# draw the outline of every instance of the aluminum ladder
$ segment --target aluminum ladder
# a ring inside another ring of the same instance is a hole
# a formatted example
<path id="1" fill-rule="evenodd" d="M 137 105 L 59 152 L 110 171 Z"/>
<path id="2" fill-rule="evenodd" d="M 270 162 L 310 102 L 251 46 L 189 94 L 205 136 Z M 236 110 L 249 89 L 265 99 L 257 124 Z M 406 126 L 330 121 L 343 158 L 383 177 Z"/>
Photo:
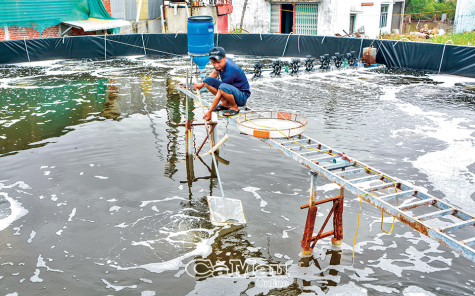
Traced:
<path id="1" fill-rule="evenodd" d="M 463 228 L 475 226 L 475 217 L 460 209 L 431 195 L 423 193 L 411 184 L 390 176 L 357 160 L 348 157 L 342 153 L 316 140 L 302 134 L 291 138 L 275 139 L 256 138 L 288 156 L 307 168 L 349 191 L 374 206 L 425 235 L 446 246 L 475 263 L 475 251 L 472 247 L 475 243 L 475 237 L 460 238 L 460 233 L 453 233 Z M 446 226 L 436 228 L 428 224 L 430 220 L 450 215 L 452 217 Z M 193 98 L 193 93 L 183 88 L 177 87 L 182 93 Z M 234 119 L 230 116 L 229 120 L 235 123 Z M 416 214 L 412 211 L 421 212 Z M 403 201 L 399 205 L 399 200 Z"/>

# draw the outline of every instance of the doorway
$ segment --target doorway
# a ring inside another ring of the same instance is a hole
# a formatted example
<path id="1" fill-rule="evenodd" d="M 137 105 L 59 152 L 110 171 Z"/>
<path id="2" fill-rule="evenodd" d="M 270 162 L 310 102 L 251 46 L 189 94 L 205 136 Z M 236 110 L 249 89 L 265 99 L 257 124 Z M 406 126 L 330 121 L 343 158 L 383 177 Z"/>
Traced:
<path id="1" fill-rule="evenodd" d="M 291 4 L 282 4 L 281 7 L 281 21 L 280 32 L 283 34 L 288 34 L 292 32 L 293 32 L 294 20 L 294 6 Z"/>

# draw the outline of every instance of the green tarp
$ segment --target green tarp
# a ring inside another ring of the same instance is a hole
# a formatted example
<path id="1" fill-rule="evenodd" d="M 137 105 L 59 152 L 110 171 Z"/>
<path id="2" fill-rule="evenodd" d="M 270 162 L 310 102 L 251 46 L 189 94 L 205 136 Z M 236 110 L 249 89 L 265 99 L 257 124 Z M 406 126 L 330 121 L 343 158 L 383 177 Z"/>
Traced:
<path id="1" fill-rule="evenodd" d="M 102 19 L 114 19 L 108 13 L 101 0 L 0 0 L 0 28 L 7 26 L 32 27 L 40 33 L 45 29 L 51 26 L 57 25 L 65 21 L 74 21 L 85 20 L 90 17 Z"/>

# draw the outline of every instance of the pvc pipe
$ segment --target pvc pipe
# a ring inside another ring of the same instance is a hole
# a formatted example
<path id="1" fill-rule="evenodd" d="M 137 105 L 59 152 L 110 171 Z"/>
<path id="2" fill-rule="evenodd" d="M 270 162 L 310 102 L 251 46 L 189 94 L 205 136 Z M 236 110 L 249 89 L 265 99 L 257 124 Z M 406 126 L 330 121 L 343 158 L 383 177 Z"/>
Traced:
<path id="1" fill-rule="evenodd" d="M 214 146 L 213 146 L 212 150 L 209 151 L 198 156 L 200 158 L 209 154 L 211 154 L 213 153 L 230 138 L 227 134 Z"/>
<path id="2" fill-rule="evenodd" d="M 143 0 L 139 0 L 139 4 L 137 10 L 136 21 L 138 24 L 139 20 L 141 11 L 142 3 Z"/>
<path id="3" fill-rule="evenodd" d="M 187 3 L 185 2 L 184 6 L 186 11 L 187 17 L 188 19 L 190 16 Z"/>
<path id="4" fill-rule="evenodd" d="M 440 74 L 440 72 L 442 64 L 445 51 L 446 46 L 449 41 L 453 43 L 451 44 L 454 44 L 452 40 L 447 40 L 444 45 L 443 52 L 442 51 L 441 61 L 439 67 L 438 74 Z"/>
<path id="5" fill-rule="evenodd" d="M 104 38 L 105 43 L 104 48 L 105 46 L 104 55 L 106 61 L 107 58 L 107 38 L 106 40 L 107 36 L 105 33 Z"/>
<path id="6" fill-rule="evenodd" d="M 165 27 L 165 23 L 164 14 L 163 3 L 161 6 L 160 4 L 161 15 L 162 31 L 162 33 L 166 33 Z"/>

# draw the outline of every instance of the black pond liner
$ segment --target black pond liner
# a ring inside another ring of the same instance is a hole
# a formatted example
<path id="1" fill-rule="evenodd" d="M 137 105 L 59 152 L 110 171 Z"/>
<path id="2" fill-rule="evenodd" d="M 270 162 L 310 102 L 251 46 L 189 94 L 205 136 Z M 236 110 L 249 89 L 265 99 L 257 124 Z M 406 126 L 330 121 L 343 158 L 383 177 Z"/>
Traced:
<path id="1" fill-rule="evenodd" d="M 215 44 L 225 48 L 228 53 L 240 55 L 280 57 L 305 57 L 309 54 L 313 57 L 318 57 L 324 54 L 347 53 L 354 51 L 361 58 L 362 48 L 372 46 L 378 49 L 376 61 L 390 68 L 402 68 L 457 75 L 475 77 L 475 47 L 417 42 L 325 36 L 276 34 L 215 34 Z M 187 34 L 136 34 L 81 36 L 56 38 L 0 41 L 0 64 L 6 64 L 57 59 L 74 59 L 89 58 L 96 59 L 135 55 L 160 55 L 164 54 L 177 55 L 187 55 Z"/>

